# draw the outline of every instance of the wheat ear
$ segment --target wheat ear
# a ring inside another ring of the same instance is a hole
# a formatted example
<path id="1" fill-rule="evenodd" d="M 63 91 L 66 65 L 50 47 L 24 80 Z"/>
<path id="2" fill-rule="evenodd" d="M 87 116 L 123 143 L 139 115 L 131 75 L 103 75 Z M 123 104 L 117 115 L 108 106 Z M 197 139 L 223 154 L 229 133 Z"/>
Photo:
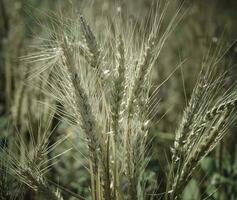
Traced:
<path id="1" fill-rule="evenodd" d="M 81 84 L 80 78 L 78 74 L 77 68 L 74 62 L 73 51 L 70 47 L 66 39 L 64 39 L 62 47 L 63 51 L 63 62 L 66 67 L 67 68 L 70 75 L 71 81 L 73 85 L 76 98 L 77 99 L 75 99 L 78 111 L 80 113 L 81 119 L 81 125 L 85 132 L 88 142 L 89 149 L 91 154 L 91 158 L 93 167 L 93 174 L 98 177 L 98 171 L 99 161 L 98 159 L 102 156 L 100 155 L 99 155 L 101 151 L 99 141 L 97 137 L 97 131 L 96 133 L 97 128 L 95 118 L 92 112 L 91 106 L 90 106 L 88 97 L 86 93 L 82 87 Z M 97 187 L 95 182 L 94 181 L 93 185 L 95 188 Z M 97 195 L 96 189 L 95 192 L 95 199 Z"/>
<path id="2" fill-rule="evenodd" d="M 90 54 L 85 57 L 86 59 L 93 68 L 98 68 L 98 67 L 100 63 L 100 56 L 101 52 L 100 48 L 99 48 L 95 37 L 89 25 L 88 24 L 85 20 L 83 16 L 81 14 L 80 18 L 80 21 L 82 29 L 82 32 L 88 49 L 89 53 Z M 84 52 L 83 55 L 86 55 L 82 47 L 81 51 Z"/>
<path id="3" fill-rule="evenodd" d="M 114 81 L 113 86 L 114 84 L 113 95 L 113 99 L 111 104 L 112 116 L 112 129 L 116 139 L 117 135 L 118 137 L 119 129 L 119 124 L 121 108 L 122 99 L 125 91 L 125 60 L 124 43 L 121 35 L 120 35 L 118 40 L 117 47 L 118 50 L 117 55 L 117 76 Z"/>

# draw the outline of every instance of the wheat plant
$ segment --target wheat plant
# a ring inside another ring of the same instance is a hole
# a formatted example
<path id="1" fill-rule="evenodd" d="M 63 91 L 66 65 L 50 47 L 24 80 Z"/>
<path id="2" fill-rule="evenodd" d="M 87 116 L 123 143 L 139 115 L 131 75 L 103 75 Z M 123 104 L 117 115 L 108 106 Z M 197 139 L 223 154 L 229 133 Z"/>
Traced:
<path id="1" fill-rule="evenodd" d="M 236 120 L 235 110 L 237 102 L 237 97 L 235 84 L 225 91 L 224 87 L 226 78 L 223 72 L 220 76 L 221 56 L 220 49 L 217 49 L 213 56 L 209 56 L 204 60 L 198 80 L 179 126 L 175 134 L 175 139 L 169 171 L 167 177 L 167 187 L 163 194 L 156 194 L 158 184 L 154 186 L 154 191 L 152 195 L 148 194 L 146 190 L 147 181 L 145 172 L 150 158 L 149 151 L 151 144 L 150 128 L 152 124 L 153 116 L 157 113 L 157 109 L 159 84 L 154 91 L 151 77 L 153 65 L 157 65 L 157 61 L 166 41 L 184 14 L 181 7 L 177 9 L 173 17 L 167 25 L 165 22 L 170 2 L 167 2 L 163 5 L 155 4 L 155 10 L 151 11 L 142 23 L 131 22 L 119 9 L 115 10 L 116 16 L 112 17 L 102 29 L 105 33 L 100 33 L 98 27 L 90 25 L 82 13 L 74 12 L 69 18 L 58 16 L 53 20 L 49 32 L 50 36 L 39 46 L 37 51 L 23 58 L 31 67 L 30 81 L 39 80 L 42 92 L 50 101 L 44 102 L 51 111 L 48 110 L 49 116 L 42 126 L 38 125 L 36 134 L 29 128 L 29 139 L 20 138 L 17 144 L 21 149 L 24 145 L 24 153 L 12 152 L 6 147 L 1 148 L 2 171 L 6 171 L 17 180 L 25 192 L 31 190 L 35 192 L 35 198 L 62 200 L 67 198 L 101 200 L 120 200 L 127 199 L 131 200 L 154 199 L 158 198 L 174 200 L 181 199 L 181 194 L 191 178 L 200 161 L 212 150 L 226 134 Z M 64 186 L 60 186 L 60 176 L 59 183 L 51 180 L 47 174 L 52 166 L 56 166 L 58 162 L 53 162 L 62 154 L 67 153 L 68 149 L 52 157 L 51 153 L 56 147 L 61 145 L 66 138 L 70 139 L 70 135 L 63 136 L 52 143 L 51 138 L 54 132 L 51 119 L 55 117 L 73 127 L 86 148 L 77 152 L 78 154 L 82 153 L 86 159 L 84 166 L 90 178 L 89 191 L 89 197 L 85 197 L 72 191 Z M 10 193 L 0 190 L 4 199 Z M 5 184 L 3 178 L 1 184 Z"/>

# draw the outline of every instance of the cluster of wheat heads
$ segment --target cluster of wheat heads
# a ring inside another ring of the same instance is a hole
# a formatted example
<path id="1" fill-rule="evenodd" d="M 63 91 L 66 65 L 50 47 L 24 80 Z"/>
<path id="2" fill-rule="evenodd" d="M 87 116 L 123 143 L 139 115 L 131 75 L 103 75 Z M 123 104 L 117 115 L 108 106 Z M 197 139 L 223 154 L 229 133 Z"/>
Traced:
<path id="1" fill-rule="evenodd" d="M 83 141 L 87 146 L 87 156 L 88 163 L 87 167 L 90 174 L 90 186 L 91 196 L 85 199 L 99 200 L 103 199 L 108 200 L 126 199 L 133 200 L 147 199 L 145 184 L 144 173 L 149 157 L 147 153 L 149 146 L 149 130 L 150 118 L 154 113 L 157 106 L 155 100 L 157 89 L 151 94 L 151 84 L 150 75 L 152 69 L 166 40 L 180 19 L 179 9 L 165 29 L 162 23 L 166 15 L 168 3 L 162 9 L 158 7 L 159 12 L 151 13 L 149 17 L 152 23 L 142 25 L 127 23 L 125 19 L 115 17 L 115 22 L 107 26 L 105 33 L 101 34 L 93 31 L 83 16 L 75 14 L 73 19 L 67 19 L 53 22 L 50 38 L 41 46 L 39 51 L 28 56 L 27 60 L 42 63 L 41 68 L 34 71 L 34 76 L 40 76 L 43 72 L 44 92 L 56 101 L 56 111 L 61 118 L 83 133 Z M 226 78 L 222 75 L 216 78 L 215 69 L 219 62 L 217 55 L 206 64 L 207 73 L 201 74 L 189 103 L 184 113 L 182 121 L 177 129 L 170 172 L 168 179 L 167 190 L 163 196 L 167 199 L 180 199 L 183 191 L 199 161 L 212 150 L 223 137 L 235 119 L 234 109 L 236 105 L 237 98 L 233 86 L 225 92 L 223 87 Z M 28 159 L 27 163 L 23 163 L 8 151 L 3 149 L 7 156 L 6 165 L 19 181 L 48 199 L 64 199 L 59 191 L 60 189 L 76 198 L 82 199 L 84 198 L 54 183 L 57 189 L 52 188 L 44 175 L 49 168 L 47 158 L 42 158 L 55 148 L 62 140 L 58 141 L 52 146 L 48 146 L 50 131 L 39 131 L 43 136 L 31 145 L 33 154 Z"/>
<path id="2" fill-rule="evenodd" d="M 188 105 L 184 112 L 183 117 L 177 130 L 174 144 L 172 160 L 172 169 L 169 173 L 173 173 L 170 178 L 171 182 L 170 191 L 167 192 L 167 196 L 170 192 L 171 199 L 180 199 L 180 195 L 186 185 L 190 179 L 193 172 L 198 165 L 199 162 L 209 153 L 230 130 L 230 128 L 236 121 L 236 117 L 235 110 L 237 103 L 236 88 L 235 84 L 230 86 L 225 86 L 226 78 L 224 73 L 218 76 L 217 71 L 220 60 L 220 52 L 217 50 L 212 58 L 209 54 L 209 61 L 204 65 L 208 65 L 206 74 L 201 73 Z"/>

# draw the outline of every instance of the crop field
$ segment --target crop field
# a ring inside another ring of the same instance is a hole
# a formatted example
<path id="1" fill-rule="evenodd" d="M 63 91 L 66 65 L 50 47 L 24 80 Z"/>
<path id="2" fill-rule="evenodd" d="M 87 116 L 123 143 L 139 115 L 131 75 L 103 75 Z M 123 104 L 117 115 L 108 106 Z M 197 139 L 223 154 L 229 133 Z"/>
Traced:
<path id="1" fill-rule="evenodd" d="M 194 200 L 237 200 L 237 55 L 236 37 L 237 33 L 237 2 L 233 0 L 64 0 L 0 0 L 0 200 Z"/>

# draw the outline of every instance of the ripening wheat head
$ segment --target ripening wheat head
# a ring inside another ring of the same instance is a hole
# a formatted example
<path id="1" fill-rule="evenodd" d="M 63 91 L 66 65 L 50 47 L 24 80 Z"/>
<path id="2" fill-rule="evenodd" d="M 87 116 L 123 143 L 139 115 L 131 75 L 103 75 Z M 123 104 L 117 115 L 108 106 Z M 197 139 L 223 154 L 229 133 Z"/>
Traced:
<path id="1" fill-rule="evenodd" d="M 46 94 L 51 96 L 58 102 L 57 110 L 61 117 L 82 131 L 84 140 L 88 147 L 88 155 L 91 178 L 91 199 L 124 199 L 127 195 L 122 195 L 121 181 L 126 180 L 129 199 L 143 199 L 145 191 L 137 189 L 142 186 L 143 174 L 147 161 L 146 155 L 149 114 L 153 109 L 150 103 L 150 72 L 166 40 L 179 20 L 179 9 L 165 28 L 162 24 L 168 10 L 168 2 L 163 7 L 157 5 L 155 12 L 151 12 L 149 18 L 150 24 L 144 22 L 140 24 L 129 21 L 120 9 L 115 17 L 111 17 L 111 23 L 103 28 L 104 32 L 99 34 L 99 28 L 91 26 L 81 14 L 75 14 L 73 18 L 62 20 L 54 24 L 50 38 L 39 51 L 25 59 L 34 62 L 40 61 L 43 65 L 41 69 L 35 70 L 34 74 L 40 75 L 44 71 L 48 71 L 48 80 L 45 88 Z"/>
<path id="2" fill-rule="evenodd" d="M 154 97 L 157 91 L 150 95 L 151 84 L 150 73 L 168 37 L 180 19 L 180 7 L 166 27 L 163 22 L 166 17 L 169 3 L 165 3 L 164 6 L 157 5 L 155 12 L 151 12 L 147 19 L 140 23 L 129 20 L 123 10 L 114 10 L 113 14 L 117 12 L 114 16 L 110 16 L 109 20 L 103 19 L 105 23 L 98 28 L 97 23 L 88 22 L 84 16 L 75 12 L 72 17 L 66 18 L 59 17 L 53 21 L 49 38 L 39 47 L 39 51 L 23 58 L 31 63 L 40 63 L 41 67 L 33 70 L 33 77 L 44 75 L 44 93 L 54 99 L 57 106 L 56 110 L 61 118 L 83 133 L 82 138 L 87 147 L 87 165 L 91 181 L 90 188 L 92 200 L 128 199 L 132 200 L 145 198 L 146 192 L 144 186 L 144 172 L 148 159 L 147 152 L 148 148 L 149 118 L 150 114 L 155 111 Z M 202 71 L 189 103 L 185 111 L 180 125 L 177 129 L 173 152 L 171 175 L 169 180 L 173 184 L 168 184 L 166 198 L 173 199 L 178 199 L 199 161 L 211 151 L 224 136 L 232 124 L 235 118 L 234 110 L 237 100 L 233 86 L 225 92 L 223 88 L 225 76 L 215 76 L 215 69 L 219 62 L 219 58 L 214 56 L 207 64 L 206 74 Z M 32 165 L 27 166 L 29 170 L 24 171 L 21 167 L 14 166 L 11 158 L 9 163 L 20 178 L 25 184 L 44 194 L 49 192 L 51 198 L 60 199 L 59 193 L 48 191 L 48 186 L 42 175 L 37 181 L 34 172 L 38 171 Z M 32 158 L 40 158 L 46 147 L 45 143 L 40 143 L 35 152 L 42 152 Z M 34 159 L 31 163 L 37 163 Z"/>
<path id="3" fill-rule="evenodd" d="M 221 49 L 216 49 L 213 56 L 210 55 L 203 65 L 200 75 L 188 105 L 184 112 L 182 120 L 176 132 L 176 136 L 174 144 L 172 162 L 173 166 L 172 173 L 174 173 L 173 179 L 173 183 L 169 192 L 171 199 L 180 199 L 184 188 L 190 179 L 193 171 L 194 171 L 198 164 L 219 142 L 228 132 L 236 120 L 236 115 L 234 111 L 236 109 L 237 101 L 236 84 L 229 85 L 227 89 L 225 85 L 227 77 L 225 73 L 220 73 L 222 65 L 221 60 L 223 55 Z"/>
<path id="4" fill-rule="evenodd" d="M 33 191 L 38 195 L 44 198 L 58 200 L 62 200 L 61 192 L 56 187 L 51 187 L 47 178 L 47 174 L 51 167 L 51 166 L 55 164 L 57 159 L 61 155 L 55 155 L 54 157 L 48 158 L 49 154 L 61 143 L 66 139 L 65 137 L 60 139 L 56 142 L 52 144 L 49 144 L 49 138 L 53 132 L 51 129 L 52 115 L 48 118 L 47 122 L 43 121 L 38 124 L 38 130 L 35 132 L 34 128 L 29 124 L 28 130 L 29 136 L 29 140 L 25 139 L 23 132 L 15 134 L 14 140 L 12 140 L 14 148 L 11 149 L 7 146 L 0 147 L 0 158 L 4 163 L 3 167 L 7 170 L 7 173 L 11 175 L 14 181 L 18 182 L 17 186 L 20 191 L 15 194 L 10 194 L 9 196 L 13 197 L 14 195 L 23 196 L 26 194 L 29 188 Z M 9 136 L 8 140 L 11 141 L 10 138 Z M 68 151 L 68 150 L 62 153 L 62 154 Z M 23 184 L 23 186 L 20 185 Z"/>

